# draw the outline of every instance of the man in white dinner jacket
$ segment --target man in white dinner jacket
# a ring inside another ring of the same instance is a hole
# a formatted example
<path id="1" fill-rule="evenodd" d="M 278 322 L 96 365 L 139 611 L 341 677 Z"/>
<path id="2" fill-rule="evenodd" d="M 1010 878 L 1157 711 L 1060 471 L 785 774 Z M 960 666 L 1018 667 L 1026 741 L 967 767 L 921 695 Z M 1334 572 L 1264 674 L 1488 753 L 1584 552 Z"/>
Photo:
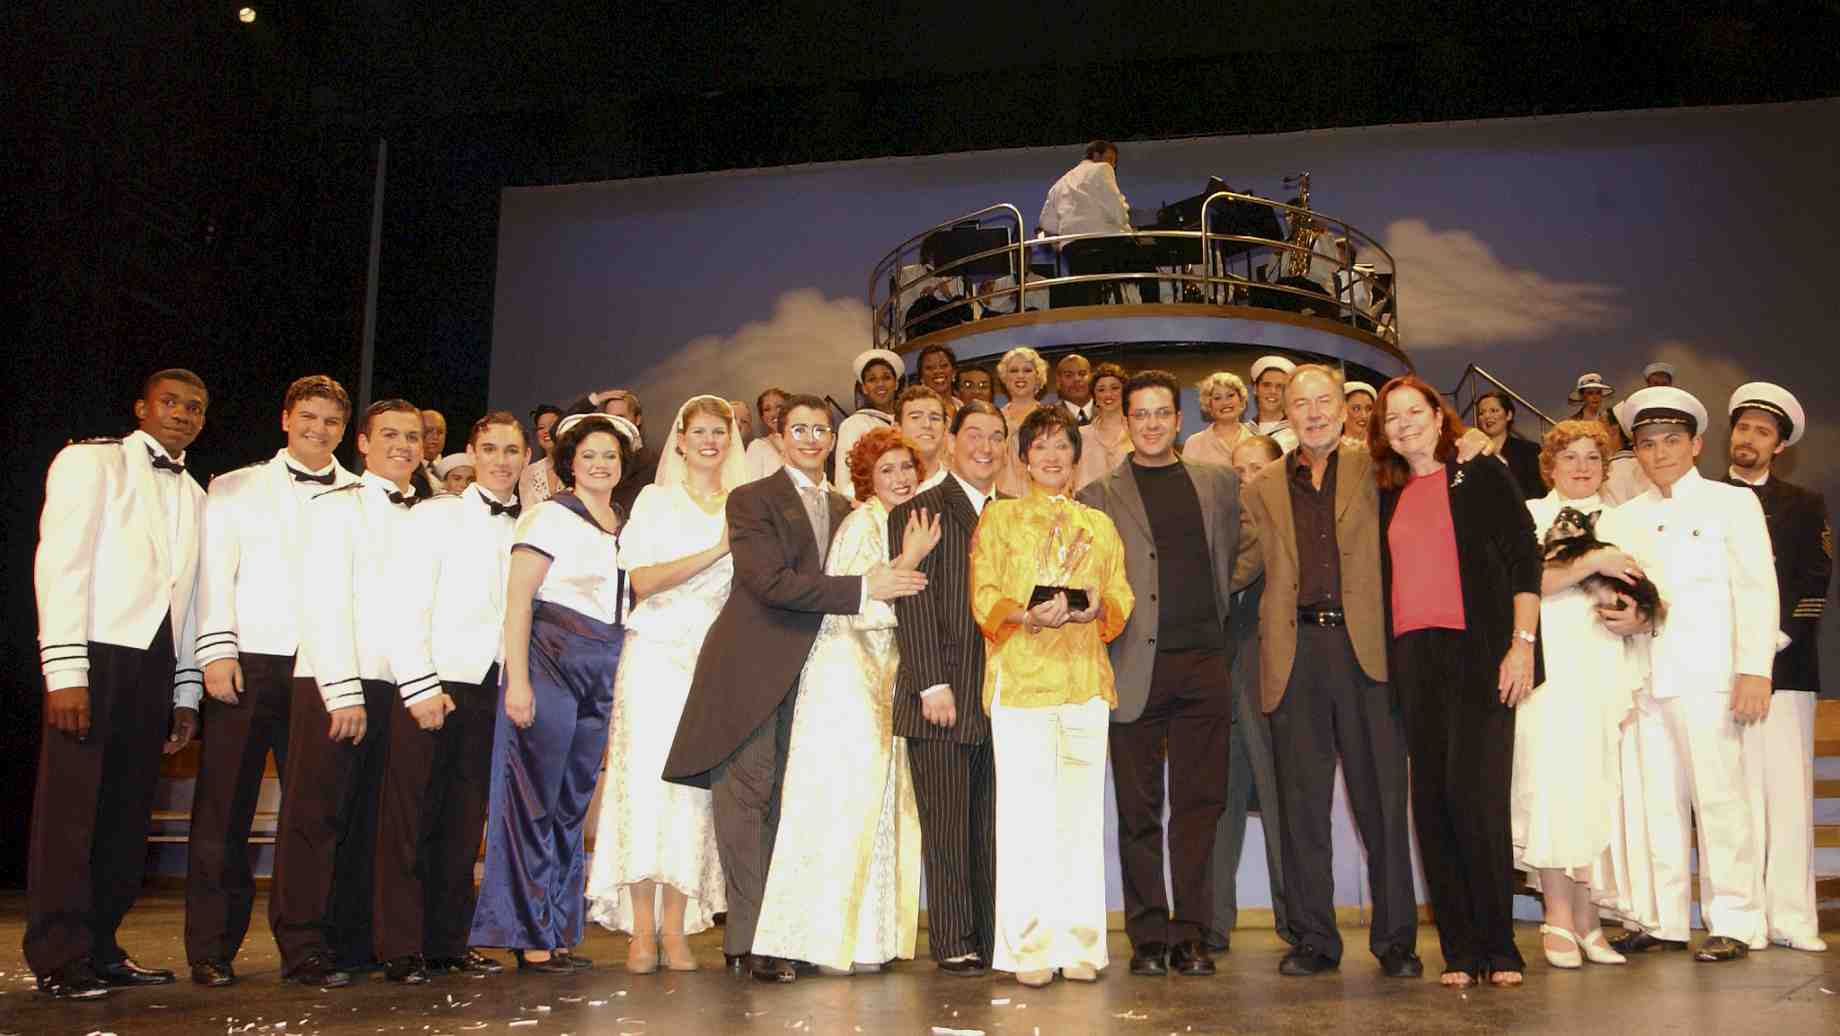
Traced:
<path id="1" fill-rule="evenodd" d="M 311 667 L 312 678 L 295 677 L 290 701 L 289 738 L 282 783 L 287 790 L 279 820 L 270 919 L 287 980 L 322 988 L 348 985 L 351 971 L 371 962 L 377 808 L 390 722 L 400 699 L 389 657 L 402 628 L 400 594 L 391 573 L 416 495 L 411 479 L 423 459 L 423 413 L 404 399 L 387 399 L 370 405 L 357 423 L 357 448 L 365 470 L 356 482 L 317 493 L 307 507 L 301 650 Z"/>
<path id="2" fill-rule="evenodd" d="M 313 375 L 294 380 L 285 394 L 279 419 L 287 444 L 270 459 L 219 476 L 211 481 L 201 526 L 196 650 L 207 693 L 200 719 L 205 733 L 193 798 L 186 894 L 185 946 L 193 982 L 209 987 L 227 986 L 237 980 L 232 963 L 246 935 L 255 892 L 247 845 L 269 752 L 275 751 L 278 772 L 285 769 L 291 692 L 295 677 L 310 677 L 310 665 L 299 655 L 306 509 L 313 495 L 356 480 L 333 456 L 350 419 L 351 402 L 344 388 L 327 375 Z"/>
<path id="3" fill-rule="evenodd" d="M 124 438 L 87 440 L 64 447 L 51 463 L 34 569 L 40 657 L 45 683 L 45 724 L 28 853 L 27 925 L 22 948 L 42 992 L 58 999 L 86 1000 L 107 996 L 111 987 L 170 984 L 171 970 L 141 968 L 116 941 L 117 930 L 139 892 L 146 858 L 145 845 L 162 752 L 176 752 L 194 736 L 202 685 L 192 646 L 199 519 L 204 493 L 184 470 L 185 452 L 203 427 L 209 398 L 203 381 L 189 371 L 169 368 L 149 376 L 133 408 L 139 428 Z"/>
<path id="4" fill-rule="evenodd" d="M 1632 395 L 1619 412 L 1635 445 L 1636 457 L 1654 487 L 1617 511 L 1618 536 L 1656 584 L 1668 609 L 1663 625 L 1654 631 L 1628 607 L 1603 612 L 1607 627 L 1621 634 L 1648 632 L 1649 681 L 1639 697 L 1635 735 L 1640 756 L 1639 782 L 1625 787 L 1626 823 L 1637 824 L 1647 852 L 1631 854 L 1630 867 L 1649 869 L 1631 885 L 1652 888 L 1653 924 L 1631 929 L 1612 943 L 1622 953 L 1686 947 L 1690 920 L 1692 821 L 1698 821 L 1698 862 L 1708 894 L 1701 899 L 1708 935 L 1694 956 L 1702 962 L 1736 961 L 1768 944 L 1759 880 L 1761 862 L 1747 795 L 1743 755 L 1744 727 L 1761 721 L 1769 710 L 1778 621 L 1778 597 L 1769 533 L 1759 501 L 1752 491 L 1701 477 L 1695 467 L 1708 414 L 1698 399 L 1674 387 L 1647 387 Z"/>
<path id="5" fill-rule="evenodd" d="M 490 765 L 496 719 L 508 561 L 521 508 L 515 491 L 528 454 L 523 430 L 514 413 L 495 410 L 472 426 L 466 449 L 478 479 L 463 492 L 426 501 L 413 510 L 392 573 L 402 631 L 392 638 L 391 665 L 399 680 L 400 699 L 391 722 L 379 814 L 376 865 L 374 946 L 390 980 L 414 984 L 433 973 L 494 974 L 503 965 L 467 946 L 476 899 L 473 870 L 488 804 Z"/>

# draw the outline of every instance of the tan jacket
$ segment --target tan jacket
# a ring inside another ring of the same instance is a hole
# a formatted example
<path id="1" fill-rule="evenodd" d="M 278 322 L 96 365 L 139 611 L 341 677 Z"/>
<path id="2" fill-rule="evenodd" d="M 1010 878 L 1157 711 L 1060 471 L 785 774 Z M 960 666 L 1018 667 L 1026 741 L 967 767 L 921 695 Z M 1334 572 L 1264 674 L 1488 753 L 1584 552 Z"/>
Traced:
<path id="1" fill-rule="evenodd" d="M 1262 711 L 1269 714 L 1279 706 L 1288 685 L 1297 645 L 1298 552 L 1286 462 L 1274 462 L 1246 485 L 1242 503 L 1256 530 L 1256 550 L 1241 549 L 1242 560 L 1255 552 L 1262 561 L 1265 580 L 1259 623 Z M 1359 663 L 1371 680 L 1387 681 L 1387 644 L 1380 561 L 1379 508 L 1372 460 L 1365 447 L 1343 444 L 1338 447 L 1336 482 L 1336 536 L 1341 555 L 1342 596 L 1348 631 Z"/>

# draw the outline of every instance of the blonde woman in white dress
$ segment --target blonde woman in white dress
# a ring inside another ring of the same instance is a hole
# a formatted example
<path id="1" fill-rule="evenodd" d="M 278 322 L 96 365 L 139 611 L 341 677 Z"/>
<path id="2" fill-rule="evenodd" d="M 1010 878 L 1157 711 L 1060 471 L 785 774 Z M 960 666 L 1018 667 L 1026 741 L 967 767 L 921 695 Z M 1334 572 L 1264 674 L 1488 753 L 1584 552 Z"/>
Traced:
<path id="1" fill-rule="evenodd" d="M 1182 460 L 1231 467 L 1233 450 L 1259 433 L 1243 419 L 1249 402 L 1244 380 L 1232 372 L 1216 371 L 1196 385 L 1201 413 L 1210 419 L 1210 424 L 1189 436 L 1183 443 Z"/>
<path id="2" fill-rule="evenodd" d="M 1619 888 L 1622 727 L 1630 718 L 1641 670 L 1620 637 L 1608 631 L 1596 617 L 1592 599 L 1576 584 L 1593 573 L 1616 576 L 1637 566 L 1623 551 L 1605 548 L 1543 573 L 1540 630 L 1545 679 L 1517 706 L 1511 791 L 1512 837 L 1515 863 L 1544 898 L 1543 948 L 1550 965 L 1576 969 L 1584 958 L 1602 964 L 1625 964 L 1625 958 L 1609 946 L 1598 920 L 1598 905 L 1618 906 L 1626 890 Z M 1527 501 L 1537 535 L 1543 539 L 1561 510 L 1568 507 L 1597 517 L 1599 539 L 1618 542 L 1612 509 L 1599 497 L 1611 445 L 1600 421 L 1567 420 L 1548 432 L 1541 450 L 1541 472 L 1553 488 L 1545 497 Z"/>
<path id="3" fill-rule="evenodd" d="M 1015 347 L 1005 353 L 997 366 L 997 374 L 1001 390 L 1006 394 L 1006 401 L 1001 409 L 1008 428 L 1012 430 L 1007 460 L 997 479 L 997 489 L 1006 495 L 1020 497 L 1026 492 L 1028 484 L 1026 467 L 1015 445 L 1016 439 L 1013 432 L 1029 414 L 1043 407 L 1038 397 L 1045 387 L 1049 366 L 1039 353 L 1028 347 Z"/>
<path id="4" fill-rule="evenodd" d="M 726 909 L 725 885 L 718 857 L 709 790 L 665 782 L 660 777 L 680 719 L 703 638 L 729 595 L 733 569 L 725 512 L 728 491 L 746 480 L 741 441 L 729 404 L 715 396 L 697 396 L 680 408 L 653 484 L 642 489 L 623 530 L 621 562 L 637 600 L 626 621 L 626 638 L 616 679 L 607 769 L 587 890 L 591 919 L 610 929 L 631 934 L 626 968 L 638 974 L 656 971 L 661 956 L 670 970 L 695 970 L 686 935 L 709 928 L 713 915 Z"/>
<path id="5" fill-rule="evenodd" d="M 921 868 L 919 820 L 904 739 L 893 734 L 892 693 L 898 660 L 894 610 L 885 602 L 867 601 L 859 613 L 826 615 L 800 677 L 780 801 L 780 816 L 752 953 L 810 962 L 831 974 L 876 971 L 894 958 L 911 959 L 915 950 Z M 911 497 L 925 475 L 917 446 L 897 429 L 877 429 L 866 434 L 840 463 L 864 501 L 838 526 L 825 564 L 828 576 L 861 575 L 882 564 L 912 571 L 940 540 L 939 518 L 919 511 L 906 526 L 903 555 L 889 558 L 889 509 Z"/>

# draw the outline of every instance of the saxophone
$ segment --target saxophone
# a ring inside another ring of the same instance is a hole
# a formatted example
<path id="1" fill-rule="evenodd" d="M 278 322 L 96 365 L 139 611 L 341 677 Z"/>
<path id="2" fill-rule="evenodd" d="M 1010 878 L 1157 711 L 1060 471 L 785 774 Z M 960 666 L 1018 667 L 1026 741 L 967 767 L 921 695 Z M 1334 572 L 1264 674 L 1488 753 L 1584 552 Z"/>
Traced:
<path id="1" fill-rule="evenodd" d="M 1287 242 L 1301 250 L 1286 250 L 1285 259 L 1282 266 L 1286 278 L 1305 278 L 1309 276 L 1314 258 L 1314 246 L 1323 229 L 1309 216 L 1290 212 L 1289 217 L 1291 232 Z M 1296 207 L 1307 211 L 1310 207 L 1310 173 L 1306 171 L 1296 175 L 1283 177 L 1283 184 L 1287 187 L 1295 186 L 1298 191 Z"/>

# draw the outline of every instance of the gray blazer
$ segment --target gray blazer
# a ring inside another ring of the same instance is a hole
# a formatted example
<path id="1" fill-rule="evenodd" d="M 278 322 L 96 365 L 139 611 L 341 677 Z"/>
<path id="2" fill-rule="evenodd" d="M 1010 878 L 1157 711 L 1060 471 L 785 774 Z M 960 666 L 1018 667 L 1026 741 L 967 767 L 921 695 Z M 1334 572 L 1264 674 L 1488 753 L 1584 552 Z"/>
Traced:
<path id="1" fill-rule="evenodd" d="M 1118 704 L 1111 716 L 1113 723 L 1135 722 L 1144 711 L 1156 657 L 1156 638 L 1160 610 L 1156 592 L 1158 575 L 1155 545 L 1149 519 L 1127 458 L 1115 469 L 1078 492 L 1078 501 L 1106 513 L 1116 526 L 1124 546 L 1127 579 L 1138 600 L 1124 630 L 1108 646 L 1114 671 Z M 1238 476 L 1227 467 L 1179 461 L 1193 480 L 1202 513 L 1213 569 L 1217 612 L 1224 624 L 1230 615 L 1231 594 L 1255 579 L 1258 570 L 1250 564 L 1241 564 L 1237 579 L 1235 569 L 1243 551 L 1253 547 L 1254 533 L 1240 507 Z"/>

